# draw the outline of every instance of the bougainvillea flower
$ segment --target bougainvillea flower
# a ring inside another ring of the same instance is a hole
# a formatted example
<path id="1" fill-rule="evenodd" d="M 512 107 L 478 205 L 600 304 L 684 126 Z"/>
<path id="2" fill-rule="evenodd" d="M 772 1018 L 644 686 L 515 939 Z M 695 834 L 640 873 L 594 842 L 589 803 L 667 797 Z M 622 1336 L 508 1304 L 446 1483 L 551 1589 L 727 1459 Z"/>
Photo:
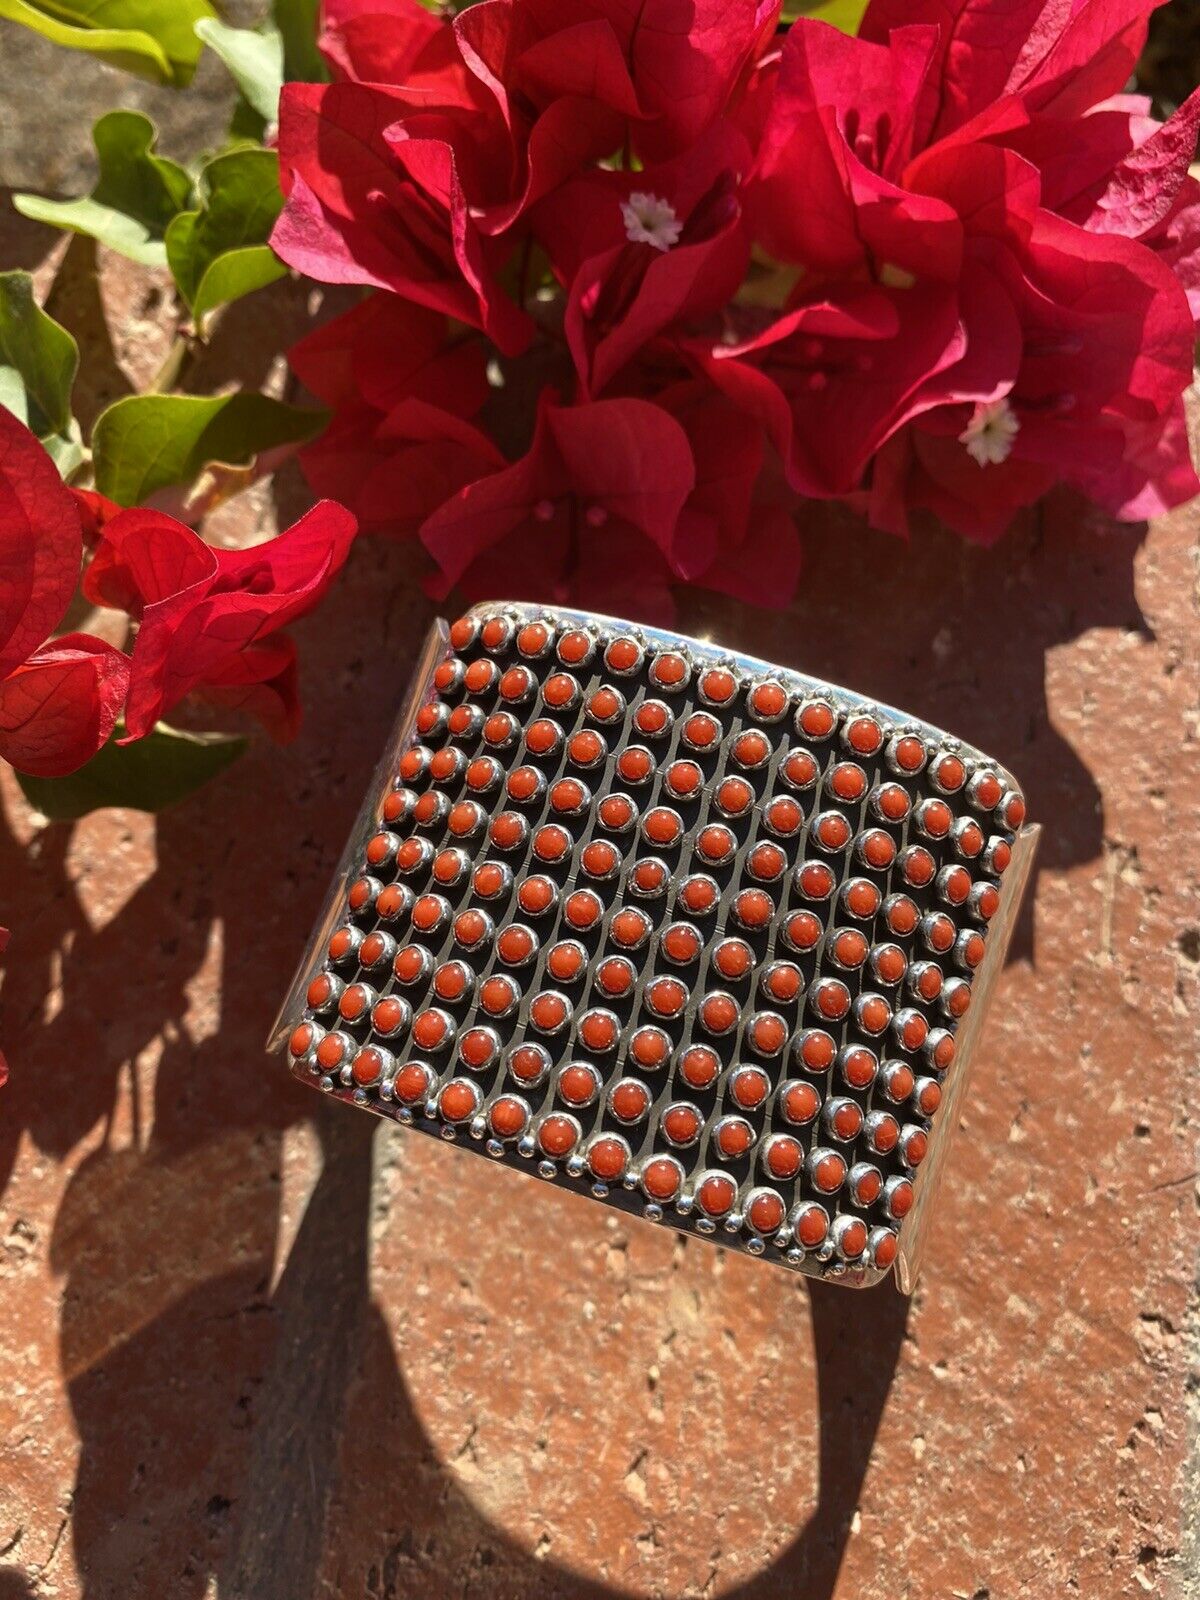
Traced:
<path id="1" fill-rule="evenodd" d="M 761 9 L 754 0 L 518 0 L 485 0 L 464 12 L 454 25 L 472 45 L 477 66 L 506 100 L 521 98 L 541 108 L 564 96 L 609 109 L 618 120 L 609 122 L 607 154 L 627 139 L 645 161 L 663 161 L 690 148 L 720 115 L 755 48 L 772 31 L 774 6 Z"/>
<path id="2" fill-rule="evenodd" d="M 42 645 L 0 682 L 0 755 L 19 771 L 41 777 L 63 777 L 86 763 L 109 738 L 119 715 L 130 678 L 130 658 L 106 642 L 85 633 L 69 633 Z"/>
<path id="3" fill-rule="evenodd" d="M 22 772 L 45 777 L 63 776 L 84 764 L 108 739 L 125 698 L 130 659 L 106 642 L 78 632 L 48 639 L 60 622 L 75 593 L 83 548 L 80 508 L 36 437 L 8 411 L 0 407 L 0 756 Z"/>
<path id="4" fill-rule="evenodd" d="M 762 426 L 705 383 L 685 380 L 659 393 L 657 402 L 684 427 L 692 451 L 697 481 L 680 514 L 677 537 L 682 544 L 694 543 L 696 550 L 713 550 L 712 560 L 690 580 L 699 586 L 730 594 L 770 610 L 785 606 L 793 596 L 800 571 L 801 551 L 797 527 L 787 507 L 791 499 L 779 472 L 766 472 L 767 454 Z"/>
<path id="5" fill-rule="evenodd" d="M 816 497 L 842 495 L 856 487 L 872 453 L 906 421 L 951 395 L 963 398 L 957 379 L 942 380 L 956 370 L 966 348 L 956 295 L 940 284 L 901 289 L 863 288 L 807 301 L 736 343 L 713 347 L 695 343 L 687 346 L 697 366 L 731 399 L 760 419 L 784 462 L 789 483 L 800 492 Z"/>
<path id="6" fill-rule="evenodd" d="M 336 413 L 327 430 L 300 453 L 301 465 L 314 491 L 350 506 L 362 529 L 393 534 L 414 534 L 423 520 L 458 488 L 505 464 L 495 444 L 471 421 L 489 397 L 483 341 L 461 329 L 451 337 L 445 317 L 387 295 L 376 294 L 307 335 L 289 354 L 291 366 L 307 387 Z"/>
<path id="7" fill-rule="evenodd" d="M 747 211 L 756 235 L 770 255 L 840 283 L 870 270 L 883 280 L 955 282 L 962 260 L 962 226 L 953 209 L 936 197 L 904 185 L 904 170 L 914 148 L 913 105 L 928 73 L 936 36 L 931 28 L 903 28 L 885 45 L 870 44 L 823 24 L 799 23 L 789 33 L 780 56 L 775 86 L 747 195 Z"/>
<path id="8" fill-rule="evenodd" d="M 307 382 L 336 410 L 332 428 L 304 457 L 313 484 L 351 500 L 367 526 L 421 532 L 449 584 L 459 577 L 473 595 L 517 588 L 550 598 L 609 587 L 613 608 L 666 615 L 671 583 L 684 576 L 767 602 L 792 585 L 800 552 L 785 495 L 844 498 L 899 534 L 914 508 L 928 508 L 972 538 L 991 538 L 1049 486 L 1066 481 L 1122 517 L 1150 514 L 1195 492 L 1181 408 L 1200 303 L 1200 185 L 1186 172 L 1200 126 L 1198 96 L 1162 126 L 1125 86 L 1144 37 L 1152 0 L 871 0 L 859 38 L 804 17 L 780 34 L 774 0 L 481 0 L 452 18 L 429 15 L 415 0 L 327 0 L 324 47 L 340 84 L 287 90 L 281 139 L 288 201 L 277 240 L 286 259 L 327 280 L 371 284 L 429 308 L 423 330 L 378 307 L 300 347 Z M 620 474 L 637 505 L 652 479 L 627 425 L 636 414 L 675 466 L 673 517 L 651 524 L 608 501 Z"/>
<path id="9" fill-rule="evenodd" d="M 441 75 L 453 57 L 453 37 L 446 23 L 415 0 L 323 0 L 319 47 L 335 78 L 349 81 L 398 84 L 419 82 L 422 78 Z"/>
<path id="10" fill-rule="evenodd" d="M 737 181 L 750 162 L 745 141 L 727 129 L 706 137 L 686 156 L 676 162 L 635 173 L 591 172 L 563 186 L 535 211 L 531 223 L 567 293 L 565 331 L 585 395 L 596 395 L 656 335 L 716 313 L 734 294 L 749 264 L 749 239 L 742 225 Z"/>
<path id="11" fill-rule="evenodd" d="M 1149 15 L 1159 0 L 1019 0 L 1006 4 L 980 4 L 975 0 L 871 0 L 859 31 L 861 39 L 883 44 L 897 30 L 924 24 L 937 30 L 935 53 L 917 106 L 917 140 L 922 146 L 949 135 L 1005 97 L 1017 98 L 1028 112 L 1073 118 L 1120 91 L 1129 79 L 1145 41 Z"/>
<path id="12" fill-rule="evenodd" d="M 457 583 L 470 598 L 506 591 L 557 603 L 587 595 L 590 605 L 619 613 L 632 602 L 639 615 L 670 613 L 669 584 L 692 578 L 708 566 L 715 555 L 715 531 L 710 523 L 702 540 L 680 528 L 680 514 L 697 481 L 692 453 L 684 427 L 660 407 L 640 399 L 613 399 L 567 408 L 548 401 L 541 408 L 532 447 L 521 460 L 464 488 L 425 521 L 420 536 L 442 572 L 430 587 L 441 598 Z"/>
<path id="13" fill-rule="evenodd" d="M 160 717 L 192 691 L 214 689 L 216 698 L 267 710 L 268 728 L 284 736 L 296 731 L 298 714 L 290 643 L 279 638 L 281 630 L 320 601 L 343 564 L 355 532 L 354 518 L 340 506 L 322 501 L 284 534 L 242 551 L 212 548 L 190 529 L 160 511 L 128 509 L 108 523 L 84 583 L 85 594 L 97 603 L 122 607 L 141 620 L 133 655 L 125 720 L 128 740 L 145 736 Z"/>
<path id="14" fill-rule="evenodd" d="M 508 133 L 494 106 L 460 60 L 435 91 L 353 83 L 286 85 L 280 104 L 280 177 L 286 203 L 272 235 L 272 246 L 285 262 L 319 281 L 379 286 L 486 330 L 502 350 L 517 351 L 527 344 L 532 329 L 527 317 L 501 289 L 497 277 L 508 250 L 483 237 L 477 224 L 479 209 L 508 195 L 512 156 Z"/>

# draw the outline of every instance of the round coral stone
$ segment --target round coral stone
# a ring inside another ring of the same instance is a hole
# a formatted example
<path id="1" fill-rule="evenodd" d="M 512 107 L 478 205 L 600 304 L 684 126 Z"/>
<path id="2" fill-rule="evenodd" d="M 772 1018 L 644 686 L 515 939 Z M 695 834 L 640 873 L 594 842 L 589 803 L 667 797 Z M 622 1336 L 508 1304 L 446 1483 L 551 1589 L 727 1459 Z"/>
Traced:
<path id="1" fill-rule="evenodd" d="M 677 1103 L 668 1107 L 662 1115 L 661 1124 L 665 1136 L 676 1146 L 687 1146 L 696 1140 L 703 1125 L 703 1120 L 697 1108 L 685 1103 Z"/>
<path id="2" fill-rule="evenodd" d="M 571 1106 L 580 1107 L 590 1104 L 595 1098 L 599 1088 L 599 1075 L 590 1065 L 579 1063 L 566 1066 L 559 1075 L 558 1090 L 562 1099 Z"/>
<path id="3" fill-rule="evenodd" d="M 832 707 L 827 701 L 813 700 L 802 706 L 797 716 L 797 725 L 800 731 L 810 738 L 820 740 L 830 736 L 836 725 L 836 717 Z"/>
<path id="4" fill-rule="evenodd" d="M 870 756 L 878 752 L 883 743 L 883 729 L 875 718 L 868 716 L 859 716 L 848 722 L 845 732 L 846 744 L 859 755 Z"/>
<path id="5" fill-rule="evenodd" d="M 648 812 L 643 822 L 643 832 L 649 841 L 660 848 L 668 848 L 674 846 L 682 836 L 683 828 L 682 821 L 676 812 L 666 807 L 656 807 Z"/>
<path id="6" fill-rule="evenodd" d="M 566 983 L 576 980 L 582 973 L 586 964 L 586 953 L 580 945 L 570 940 L 563 940 L 551 947 L 547 957 L 547 968 L 556 981 Z"/>
<path id="7" fill-rule="evenodd" d="M 772 679 L 755 684 L 749 694 L 749 705 L 755 715 L 767 721 L 774 721 L 779 719 L 787 709 L 788 697 L 782 685 Z"/>
<path id="8" fill-rule="evenodd" d="M 860 930 L 847 928 L 838 931 L 834 934 L 830 947 L 831 954 L 838 964 L 849 969 L 857 968 L 866 960 L 868 949 L 868 942 Z"/>
<path id="9" fill-rule="evenodd" d="M 466 1030 L 459 1041 L 458 1053 L 464 1064 L 473 1070 L 483 1070 L 495 1059 L 498 1048 L 494 1037 L 488 1029 L 477 1027 Z"/>
<path id="10" fill-rule="evenodd" d="M 692 714 L 685 722 L 682 736 L 685 744 L 697 751 L 708 750 L 720 741 L 721 733 L 720 724 L 705 712 Z"/>
<path id="11" fill-rule="evenodd" d="M 609 1098 L 609 1105 L 614 1115 L 623 1122 L 631 1123 L 641 1120 L 649 1110 L 650 1096 L 645 1086 L 635 1079 L 623 1079 L 613 1086 Z"/>
<path id="12" fill-rule="evenodd" d="M 612 875 L 620 865 L 620 855 L 614 846 L 608 840 L 592 840 L 581 852 L 580 863 L 584 872 L 593 878 L 604 879 Z"/>
<path id="13" fill-rule="evenodd" d="M 585 729 L 573 735 L 568 745 L 568 753 L 571 761 L 580 766 L 591 767 L 601 761 L 607 753 L 607 745 L 600 735 L 593 730 Z"/>
<path id="14" fill-rule="evenodd" d="M 409 1015 L 409 1008 L 406 1002 L 396 997 L 388 997 L 379 1001 L 372 1014 L 372 1027 L 376 1033 L 388 1037 L 399 1031 L 407 1022 Z"/>
<path id="15" fill-rule="evenodd" d="M 509 798 L 517 804 L 524 804 L 535 798 L 542 792 L 544 781 L 542 774 L 535 767 L 523 765 L 514 769 L 507 778 L 506 789 Z M 511 844 L 520 843 L 520 836 L 514 835 Z"/>
<path id="16" fill-rule="evenodd" d="M 438 1103 L 441 1114 L 447 1122 L 458 1123 L 467 1120 L 474 1115 L 479 1106 L 480 1098 L 476 1085 L 465 1079 L 455 1078 L 446 1083 L 440 1093 Z"/>
<path id="17" fill-rule="evenodd" d="M 592 694 L 588 702 L 588 712 L 594 719 L 603 723 L 614 722 L 623 715 L 626 707 L 625 697 L 617 690 L 611 686 L 603 685 Z"/>
<path id="18" fill-rule="evenodd" d="M 687 1004 L 688 992 L 684 985 L 674 978 L 666 977 L 659 977 L 652 980 L 643 992 L 648 1006 L 655 1015 L 666 1018 L 678 1016 Z"/>
<path id="19" fill-rule="evenodd" d="M 703 915 L 711 911 L 716 904 L 720 894 L 716 884 L 708 875 L 696 874 L 685 879 L 679 890 L 679 902 L 693 915 Z"/>
<path id="20" fill-rule="evenodd" d="M 563 735 L 560 726 L 548 719 L 538 719 L 531 723 L 526 731 L 525 740 L 527 749 L 534 755 L 546 755 L 556 750 L 562 741 Z"/>
<path id="21" fill-rule="evenodd" d="M 755 1110 L 764 1103 L 770 1092 L 771 1085 L 768 1076 L 761 1068 L 749 1066 L 737 1068 L 729 1080 L 729 1091 L 731 1099 L 743 1110 Z"/>
<path id="22" fill-rule="evenodd" d="M 508 1070 L 513 1077 L 523 1084 L 534 1085 L 541 1081 L 549 1067 L 549 1057 L 543 1048 L 535 1044 L 525 1043 L 514 1048 L 508 1056 Z"/>
<path id="23" fill-rule="evenodd" d="M 658 738 L 659 734 L 665 733 L 675 719 L 669 706 L 664 706 L 661 701 L 643 701 L 634 713 L 634 725 L 639 733 L 645 733 L 647 738 Z"/>
<path id="24" fill-rule="evenodd" d="M 761 1188 L 752 1195 L 746 1208 L 746 1217 L 749 1224 L 757 1233 L 764 1235 L 775 1233 L 782 1225 L 786 1214 L 784 1203 L 781 1197 L 771 1190 Z"/>
<path id="25" fill-rule="evenodd" d="M 633 987 L 636 975 L 630 962 L 625 957 L 613 956 L 602 960 L 596 970 L 596 982 L 601 991 L 612 998 L 619 998 L 629 993 Z"/>
<path id="26" fill-rule="evenodd" d="M 454 1003 L 460 1000 L 470 991 L 474 981 L 474 974 L 471 968 L 461 961 L 453 960 L 440 965 L 434 976 L 433 989 L 438 999 L 446 1003 Z"/>
<path id="27" fill-rule="evenodd" d="M 432 1081 L 432 1074 L 423 1063 L 411 1062 L 401 1068 L 394 1081 L 394 1092 L 400 1103 L 411 1105 L 425 1099 Z"/>
<path id="28" fill-rule="evenodd" d="M 731 817 L 739 817 L 745 814 L 753 804 L 754 792 L 750 786 L 744 779 L 737 777 L 728 777 L 718 786 L 715 797 L 717 808 L 725 815 Z"/>
<path id="29" fill-rule="evenodd" d="M 533 853 L 540 860 L 546 863 L 554 863 L 560 861 L 570 853 L 572 846 L 571 836 L 564 828 L 557 824 L 545 824 L 537 829 L 533 839 Z"/>
<path id="30" fill-rule="evenodd" d="M 563 996 L 551 991 L 538 994 L 531 1003 L 529 1015 L 533 1026 L 543 1033 L 554 1033 L 565 1024 L 570 1014 L 568 1005 Z"/>
<path id="31" fill-rule="evenodd" d="M 629 1153 L 627 1143 L 617 1135 L 601 1135 L 590 1144 L 587 1155 L 589 1169 L 596 1179 L 606 1182 L 614 1182 L 622 1177 L 628 1165 Z"/>
<path id="32" fill-rule="evenodd" d="M 584 664 L 590 657 L 595 647 L 595 643 L 591 635 L 582 630 L 571 630 L 563 634 L 558 645 L 558 657 L 567 666 L 578 666 Z"/>
<path id="33" fill-rule="evenodd" d="M 791 1181 L 799 1174 L 803 1161 L 803 1149 L 796 1140 L 786 1135 L 777 1135 L 770 1140 L 765 1150 L 764 1163 L 769 1173 L 779 1181 Z"/>
<path id="34" fill-rule="evenodd" d="M 832 1065 L 836 1055 L 836 1047 L 831 1036 L 821 1029 L 808 1029 L 800 1037 L 797 1053 L 801 1062 L 807 1071 L 817 1073 L 826 1071 Z"/>
<path id="35" fill-rule="evenodd" d="M 623 674 L 629 674 L 636 671 L 641 664 L 643 652 L 636 640 L 628 637 L 617 637 L 610 643 L 605 653 L 605 662 L 610 670 Z"/>
<path id="36" fill-rule="evenodd" d="M 735 739 L 732 749 L 733 759 L 741 766 L 752 769 L 762 765 L 768 760 L 771 752 L 771 746 L 765 735 L 757 730 L 746 730 Z"/>
<path id="37" fill-rule="evenodd" d="M 680 965 L 687 965 L 697 960 L 703 947 L 703 941 L 697 930 L 689 923 L 676 923 L 666 928 L 661 937 L 661 947 L 668 960 Z"/>
<path id="38" fill-rule="evenodd" d="M 506 1015 L 516 1004 L 518 997 L 518 991 L 512 980 L 504 976 L 494 976 L 485 980 L 479 991 L 479 1006 L 489 1015 L 499 1017 Z"/>
<path id="39" fill-rule="evenodd" d="M 812 861 L 801 864 L 797 874 L 797 885 L 800 891 L 806 898 L 818 900 L 826 899 L 832 893 L 836 881 L 832 870 L 824 862 Z"/>
<path id="40" fill-rule="evenodd" d="M 706 996 L 700 1005 L 700 1018 L 705 1028 L 712 1034 L 721 1035 L 726 1033 L 736 1026 L 739 1016 L 739 1008 L 731 996 L 721 993 L 713 993 Z"/>
<path id="41" fill-rule="evenodd" d="M 635 948 L 644 942 L 651 930 L 651 921 L 643 912 L 630 908 L 618 912 L 613 918 L 610 924 L 610 935 L 615 942 L 625 948 Z"/>
<path id="42" fill-rule="evenodd" d="M 669 1036 L 660 1029 L 653 1026 L 645 1026 L 638 1029 L 631 1038 L 629 1045 L 629 1054 L 636 1064 L 645 1070 L 654 1070 L 663 1066 L 670 1055 L 671 1043 Z"/>
<path id="43" fill-rule="evenodd" d="M 732 1179 L 723 1173 L 710 1173 L 702 1179 L 696 1190 L 696 1200 L 701 1210 L 709 1217 L 725 1216 L 732 1208 L 736 1199 L 737 1189 Z"/>
<path id="44" fill-rule="evenodd" d="M 799 996 L 803 987 L 803 978 L 798 968 L 790 962 L 780 961 L 771 964 L 763 974 L 762 987 L 764 994 L 778 1004 L 785 1005 L 795 1001 Z"/>
<path id="45" fill-rule="evenodd" d="M 558 892 L 555 883 L 545 875 L 537 874 L 522 881 L 517 892 L 517 900 L 522 911 L 531 916 L 542 915 L 555 904 Z"/>
<path id="46" fill-rule="evenodd" d="M 699 694 L 706 702 L 717 705 L 724 705 L 733 699 L 737 691 L 737 681 L 733 674 L 724 668 L 710 668 L 703 673 L 699 682 Z"/>
<path id="47" fill-rule="evenodd" d="M 604 826 L 612 831 L 621 832 L 631 826 L 637 815 L 637 809 L 630 797 L 619 793 L 607 795 L 600 803 L 598 809 L 599 819 Z"/>
<path id="48" fill-rule="evenodd" d="M 484 899 L 493 899 L 504 891 L 508 883 L 508 876 L 505 868 L 500 864 L 493 862 L 483 862 L 475 870 L 472 880 L 474 891 Z"/>
<path id="49" fill-rule="evenodd" d="M 785 1119 L 793 1125 L 804 1126 L 811 1122 L 819 1110 L 820 1098 L 812 1085 L 802 1081 L 794 1081 L 784 1086 L 780 1099 L 780 1109 Z"/>
<path id="50" fill-rule="evenodd" d="M 641 1183 L 643 1190 L 648 1197 L 661 1203 L 669 1202 L 677 1196 L 682 1185 L 682 1172 L 678 1163 L 668 1157 L 659 1156 L 652 1159 L 644 1167 L 641 1174 Z"/>
<path id="51" fill-rule="evenodd" d="M 616 1018 L 609 1012 L 598 1009 L 587 1011 L 581 1019 L 579 1025 L 579 1037 L 587 1048 L 596 1053 L 604 1053 L 614 1048 L 619 1036 L 619 1026 Z"/>
<path id="52" fill-rule="evenodd" d="M 690 1087 L 696 1090 L 708 1089 L 715 1082 L 720 1070 L 720 1062 L 715 1052 L 706 1046 L 692 1045 L 679 1058 L 678 1069 L 680 1078 Z"/>
<path id="53" fill-rule="evenodd" d="M 813 1152 L 813 1156 L 810 1160 L 810 1175 L 813 1185 L 822 1193 L 828 1194 L 835 1193 L 843 1184 L 846 1174 L 846 1165 L 842 1157 L 831 1151 Z"/>
<path id="54" fill-rule="evenodd" d="M 866 775 L 861 766 L 853 762 L 840 762 L 832 768 L 826 780 L 830 792 L 839 800 L 850 803 L 860 800 L 866 792 L 867 782 Z"/>
<path id="55" fill-rule="evenodd" d="M 745 889 L 738 893 L 734 902 L 734 912 L 738 922 L 747 929 L 761 929 L 769 923 L 774 913 L 775 907 L 772 899 L 765 891 L 757 889 Z"/>
<path id="56" fill-rule="evenodd" d="M 546 1155 L 556 1158 L 566 1157 L 573 1150 L 579 1138 L 579 1130 L 573 1118 L 557 1113 L 553 1113 L 544 1118 L 539 1128 L 537 1137 L 539 1146 Z"/>
<path id="57" fill-rule="evenodd" d="M 808 1204 L 799 1211 L 794 1226 L 794 1233 L 797 1240 L 804 1248 L 813 1249 L 822 1244 L 828 1231 L 828 1217 L 823 1207 L 815 1204 Z"/>
<path id="58" fill-rule="evenodd" d="M 591 890 L 584 889 L 574 891 L 565 901 L 563 911 L 564 920 L 574 929 L 581 932 L 590 929 L 599 921 L 603 914 L 603 905 L 598 896 Z"/>
<path id="59" fill-rule="evenodd" d="M 576 703 L 580 695 L 580 686 L 577 680 L 572 674 L 564 672 L 553 674 L 547 678 L 542 688 L 542 697 L 545 704 L 555 710 L 565 709 Z"/>

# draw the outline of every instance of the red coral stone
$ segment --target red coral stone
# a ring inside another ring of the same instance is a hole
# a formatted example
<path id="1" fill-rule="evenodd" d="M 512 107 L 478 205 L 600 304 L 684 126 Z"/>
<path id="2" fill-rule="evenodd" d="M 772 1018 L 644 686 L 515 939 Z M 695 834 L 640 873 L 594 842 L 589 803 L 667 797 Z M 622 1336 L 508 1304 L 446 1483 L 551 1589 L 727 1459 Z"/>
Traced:
<path id="1" fill-rule="evenodd" d="M 438 1100 L 439 1109 L 444 1119 L 451 1123 L 457 1123 L 467 1120 L 474 1115 L 479 1106 L 480 1098 L 477 1086 L 468 1080 L 456 1078 L 446 1083 L 440 1093 Z"/>
<path id="2" fill-rule="evenodd" d="M 609 1098 L 609 1105 L 614 1115 L 623 1122 L 632 1123 L 641 1120 L 649 1110 L 650 1096 L 646 1087 L 635 1079 L 623 1079 L 613 1086 Z"/>
<path id="3" fill-rule="evenodd" d="M 803 1126 L 811 1122 L 820 1109 L 820 1098 L 812 1085 L 802 1081 L 792 1081 L 785 1086 L 780 1097 L 780 1110 L 785 1119 L 794 1125 Z"/>
<path id="4" fill-rule="evenodd" d="M 703 1123 L 703 1118 L 695 1107 L 685 1103 L 677 1103 L 668 1107 L 662 1115 L 661 1124 L 664 1133 L 670 1142 L 678 1146 L 690 1145 L 697 1138 Z"/>
<path id="5" fill-rule="evenodd" d="M 701 1210 L 709 1217 L 717 1217 L 725 1215 L 731 1210 L 736 1199 L 737 1189 L 732 1179 L 723 1173 L 711 1173 L 702 1179 L 696 1191 L 696 1200 Z"/>
<path id="6" fill-rule="evenodd" d="M 579 1138 L 579 1130 L 573 1118 L 557 1113 L 552 1113 L 543 1120 L 538 1131 L 538 1144 L 546 1155 L 557 1158 L 565 1157 L 573 1150 Z"/>
<path id="7" fill-rule="evenodd" d="M 609 1134 L 597 1137 L 589 1147 L 587 1155 L 588 1166 L 594 1177 L 604 1182 L 614 1182 L 622 1177 L 628 1165 L 629 1151 L 625 1141 L 618 1136 Z"/>
<path id="8" fill-rule="evenodd" d="M 655 1157 L 642 1169 L 641 1180 L 642 1188 L 648 1197 L 664 1204 L 675 1198 L 682 1185 L 682 1173 L 678 1163 L 668 1157 Z"/>
<path id="9" fill-rule="evenodd" d="M 701 1090 L 709 1088 L 716 1079 L 720 1070 L 720 1061 L 714 1051 L 704 1045 L 693 1045 L 683 1052 L 678 1063 L 679 1077 L 691 1088 Z"/>
<path id="10" fill-rule="evenodd" d="M 529 1109 L 523 1100 L 516 1096 L 506 1095 L 495 1100 L 489 1112 L 489 1126 L 492 1133 L 498 1138 L 509 1139 L 517 1137 L 524 1132 L 529 1120 Z"/>
<path id="11" fill-rule="evenodd" d="M 772 1190 L 763 1189 L 755 1192 L 750 1199 L 746 1209 L 746 1217 L 749 1224 L 756 1232 L 762 1235 L 773 1234 L 782 1226 L 786 1213 L 783 1199 Z"/>

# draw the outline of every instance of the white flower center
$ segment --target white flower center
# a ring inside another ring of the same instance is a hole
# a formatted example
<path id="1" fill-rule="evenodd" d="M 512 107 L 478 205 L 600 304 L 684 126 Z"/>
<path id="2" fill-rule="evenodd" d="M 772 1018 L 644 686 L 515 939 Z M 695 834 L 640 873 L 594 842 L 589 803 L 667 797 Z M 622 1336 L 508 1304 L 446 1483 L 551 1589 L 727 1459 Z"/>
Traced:
<path id="1" fill-rule="evenodd" d="M 958 437 L 973 459 L 981 466 L 1003 463 L 1008 457 L 1020 427 L 1020 421 L 1005 397 L 989 403 L 977 403 L 969 423 Z"/>
<path id="2" fill-rule="evenodd" d="M 682 224 L 668 200 L 649 193 L 633 192 L 621 205 L 621 211 L 628 239 L 632 242 L 644 243 L 665 253 L 679 241 Z"/>

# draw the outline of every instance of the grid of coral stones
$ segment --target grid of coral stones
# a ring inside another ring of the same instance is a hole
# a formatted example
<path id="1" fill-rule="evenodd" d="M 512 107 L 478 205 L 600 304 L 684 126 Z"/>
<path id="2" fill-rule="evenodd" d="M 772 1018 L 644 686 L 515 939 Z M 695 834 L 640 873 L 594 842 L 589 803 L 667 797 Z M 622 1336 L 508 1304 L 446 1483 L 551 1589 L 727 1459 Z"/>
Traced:
<path id="1" fill-rule="evenodd" d="M 624 1206 L 813 1273 L 873 1281 L 891 1266 L 939 1105 L 1025 803 L 1005 773 L 957 741 L 796 675 L 605 618 L 478 608 L 455 623 L 407 747 L 365 830 L 361 857 L 346 880 L 343 920 L 321 952 L 288 1043 L 294 1069 L 334 1093 Z"/>

